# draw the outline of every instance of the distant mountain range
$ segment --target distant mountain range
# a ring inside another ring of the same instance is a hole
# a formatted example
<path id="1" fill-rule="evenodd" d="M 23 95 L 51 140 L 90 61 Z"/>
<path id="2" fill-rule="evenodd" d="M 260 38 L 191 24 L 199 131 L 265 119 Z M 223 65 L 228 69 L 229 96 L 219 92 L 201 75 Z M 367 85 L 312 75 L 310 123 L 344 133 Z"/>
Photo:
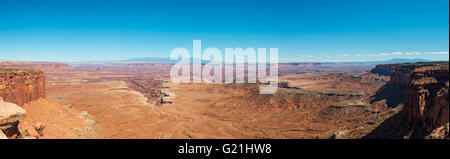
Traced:
<path id="1" fill-rule="evenodd" d="M 402 63 L 406 63 L 425 62 L 433 62 L 433 60 L 421 59 L 408 59 L 398 58 L 396 59 L 387 60 L 381 61 L 377 61 L 357 62 L 312 62 L 315 63 L 336 63 L 355 64 L 387 64 Z M 142 58 L 133 58 L 126 60 L 119 61 L 119 62 L 123 62 L 142 63 L 176 63 L 180 61 L 178 60 L 172 60 L 169 58 L 159 58 L 149 57 L 146 57 Z M 202 60 L 202 63 L 208 63 L 209 61 Z M 310 62 L 294 62 L 297 63 L 312 63 Z M 192 57 L 190 61 L 194 60 L 193 59 Z"/>
<path id="2" fill-rule="evenodd" d="M 351 64 L 366 64 L 370 65 L 385 64 L 391 64 L 404 63 L 408 63 L 425 62 L 435 62 L 434 60 L 422 59 L 409 59 L 397 58 L 395 59 L 386 60 L 380 61 L 373 61 L 355 62 L 331 62 L 334 63 Z"/>
<path id="3" fill-rule="evenodd" d="M 382 61 L 376 61 L 373 63 L 387 64 L 402 63 L 409 63 L 424 62 L 433 62 L 433 60 L 421 59 L 410 59 L 396 58 L 398 59 L 394 59 Z"/>
<path id="4" fill-rule="evenodd" d="M 158 58 L 146 57 L 144 58 L 133 58 L 125 60 L 119 61 L 122 62 L 134 62 L 141 63 L 139 62 L 146 63 L 176 63 L 179 61 L 177 60 L 172 60 L 169 58 Z"/>

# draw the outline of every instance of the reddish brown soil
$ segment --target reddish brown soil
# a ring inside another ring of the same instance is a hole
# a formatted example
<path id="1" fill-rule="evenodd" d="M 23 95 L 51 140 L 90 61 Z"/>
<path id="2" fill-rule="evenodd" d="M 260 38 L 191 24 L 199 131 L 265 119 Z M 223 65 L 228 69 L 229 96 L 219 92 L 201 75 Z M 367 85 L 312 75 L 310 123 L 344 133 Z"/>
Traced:
<path id="1" fill-rule="evenodd" d="M 45 126 L 42 137 L 43 139 L 48 138 L 54 138 L 58 139 L 69 138 L 84 138 L 92 135 L 89 133 L 89 120 L 79 112 L 73 109 L 69 109 L 51 100 L 51 99 L 42 98 L 40 99 L 26 104 L 22 107 L 27 111 L 27 117 L 20 121 L 20 125 L 27 123 L 31 124 L 40 123 Z"/>
<path id="2" fill-rule="evenodd" d="M 440 97 L 429 101 L 437 101 L 437 105 L 429 110 L 437 110 L 449 105 L 443 97 L 448 97 L 448 65 L 446 74 L 428 69 L 419 69 L 409 77 L 410 66 L 406 65 L 379 67 L 375 69 L 378 74 L 366 73 L 371 66 L 364 65 L 360 67 L 344 64 L 323 64 L 319 63 L 299 64 L 280 64 L 279 88 L 277 94 L 263 95 L 258 93 L 260 84 L 208 84 L 204 83 L 190 84 L 174 84 L 170 82 L 168 74 L 172 64 L 113 63 L 77 64 L 70 67 L 64 64 L 50 63 L 21 63 L 2 62 L 0 67 L 39 68 L 45 71 L 45 90 L 47 98 L 40 96 L 23 103 L 29 116 L 21 121 L 23 127 L 42 124 L 46 127 L 39 138 L 210 138 L 377 138 L 387 133 L 396 138 L 408 137 L 409 129 L 399 111 L 404 107 L 405 89 L 413 76 L 416 80 L 412 80 L 425 92 L 437 93 Z M 440 86 L 428 84 L 441 80 L 446 87 L 441 90 Z M 441 123 L 448 123 L 448 116 L 442 115 L 447 120 L 429 120 Z M 385 76 L 388 69 L 392 69 L 391 77 Z M 399 129 L 391 129 L 400 123 Z M 33 84 L 23 84 L 27 88 Z M 406 108 L 410 108 L 411 103 L 407 103 Z"/>
<path id="3" fill-rule="evenodd" d="M 30 116 L 24 122 L 31 123 L 40 122 L 46 125 L 43 138 L 360 138 L 366 135 L 385 119 L 398 112 L 401 107 L 395 108 L 388 108 L 385 99 L 372 102 L 372 98 L 383 85 L 388 81 L 389 77 L 360 73 L 362 68 L 355 69 L 347 66 L 337 66 L 331 69 L 328 65 L 314 64 L 302 66 L 287 64 L 280 67 L 280 82 L 288 82 L 276 94 L 268 95 L 262 95 L 258 93 L 259 86 L 255 84 L 176 84 L 169 82 L 168 74 L 171 64 L 101 63 L 97 64 L 80 64 L 60 69 L 46 70 L 46 94 L 48 99 L 43 99 L 24 105 Z M 348 73 L 329 73 L 344 69 Z M 292 75 L 291 69 L 303 70 Z"/>
<path id="4" fill-rule="evenodd" d="M 170 65 L 136 64 L 99 64 L 97 65 L 83 65 L 49 73 L 47 85 L 47 96 L 59 103 L 77 112 L 85 112 L 89 119 L 95 122 L 92 126 L 92 132 L 85 138 L 318 138 L 359 138 L 366 134 L 384 119 L 393 114 L 396 110 L 389 111 L 382 102 L 373 105 L 368 102 L 371 95 L 387 81 L 386 77 L 366 74 L 348 74 L 330 73 L 297 74 L 281 77 L 280 81 L 286 81 L 291 88 L 280 88 L 277 94 L 271 95 L 259 95 L 257 84 L 179 84 L 165 83 L 168 79 L 167 72 Z M 162 98 L 168 103 L 157 106 Z M 314 84 L 301 85 L 308 82 L 317 82 Z"/>

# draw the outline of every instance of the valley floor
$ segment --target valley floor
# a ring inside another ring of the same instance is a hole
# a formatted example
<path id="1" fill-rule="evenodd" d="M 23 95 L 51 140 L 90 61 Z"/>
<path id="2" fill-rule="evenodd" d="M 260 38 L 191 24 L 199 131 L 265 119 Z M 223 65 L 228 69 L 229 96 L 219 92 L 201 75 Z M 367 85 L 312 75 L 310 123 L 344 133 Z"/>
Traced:
<path id="1" fill-rule="evenodd" d="M 85 84 L 63 84 L 51 85 L 47 87 L 47 97 L 60 104 L 65 108 L 77 113 L 86 122 L 76 130 L 89 130 L 88 133 L 77 131 L 78 135 L 61 136 L 51 132 L 49 128 L 44 138 L 103 138 L 107 139 L 138 138 L 149 138 L 153 139 L 170 138 L 298 138 L 327 138 L 338 135 L 347 138 L 359 138 L 365 135 L 387 116 L 394 113 L 373 115 L 363 109 L 359 110 L 347 109 L 345 113 L 334 111 L 330 112 L 329 104 L 333 103 L 336 99 L 325 99 L 323 104 L 313 104 L 304 101 L 312 101 L 320 99 L 304 99 L 300 97 L 280 94 L 267 96 L 262 96 L 251 93 L 255 87 L 242 85 L 206 84 L 179 84 L 165 83 L 163 91 L 171 96 L 165 98 L 171 104 L 156 105 L 148 103 L 144 95 L 129 88 L 124 81 L 104 81 Z M 339 118 L 324 118 L 323 115 L 330 115 L 329 113 L 339 116 Z M 61 119 L 57 121 L 63 123 L 72 121 Z M 374 122 L 371 126 L 366 122 Z M 287 91 L 281 88 L 280 92 Z"/>

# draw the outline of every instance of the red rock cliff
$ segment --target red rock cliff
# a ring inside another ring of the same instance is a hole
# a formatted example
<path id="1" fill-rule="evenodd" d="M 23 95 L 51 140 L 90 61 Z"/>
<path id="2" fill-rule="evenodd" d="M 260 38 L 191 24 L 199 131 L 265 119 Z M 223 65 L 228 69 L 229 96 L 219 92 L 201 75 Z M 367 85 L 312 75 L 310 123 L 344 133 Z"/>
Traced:
<path id="1" fill-rule="evenodd" d="M 418 66 L 412 65 L 397 65 L 393 67 L 391 74 L 391 80 L 392 84 L 400 85 L 403 86 L 407 86 L 409 83 L 411 79 L 410 80 L 410 76 L 411 72 Z"/>
<path id="2" fill-rule="evenodd" d="M 0 97 L 2 97 L 5 102 L 9 102 L 14 103 L 20 106 L 22 106 L 26 103 L 45 97 L 45 77 L 43 71 L 31 70 L 0 70 Z"/>
<path id="3" fill-rule="evenodd" d="M 434 63 L 407 63 L 405 64 L 396 64 L 392 67 L 391 76 L 391 80 L 392 84 L 395 84 L 404 86 L 408 86 L 412 79 L 410 77 L 412 72 L 417 69 L 425 67 L 430 68 L 430 67 L 434 67 L 438 64 Z"/>
<path id="4" fill-rule="evenodd" d="M 449 77 L 449 69 L 448 63 L 443 65 L 439 64 L 434 66 L 428 66 L 414 69 L 410 74 L 410 81 L 406 88 L 406 98 L 403 110 L 403 114 L 407 121 L 411 123 L 418 123 L 424 128 L 425 132 L 430 132 L 434 129 L 439 127 L 449 122 L 449 103 L 448 99 Z"/>

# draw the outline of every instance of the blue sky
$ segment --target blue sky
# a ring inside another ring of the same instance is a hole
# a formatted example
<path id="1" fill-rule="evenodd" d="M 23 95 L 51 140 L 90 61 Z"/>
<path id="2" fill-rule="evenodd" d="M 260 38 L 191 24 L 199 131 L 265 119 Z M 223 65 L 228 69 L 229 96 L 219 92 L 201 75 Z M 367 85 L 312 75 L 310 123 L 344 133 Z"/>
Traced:
<path id="1" fill-rule="evenodd" d="M 271 1 L 237 1 L 233 0 L 215 1 L 189 1 L 161 0 L 157 1 L 129 0 L 125 1 L 111 0 L 68 0 L 64 1 L 56 0 L 0 0 L 0 60 L 77 62 L 92 61 L 120 60 L 139 57 L 169 57 L 171 50 L 177 47 L 192 49 L 192 39 L 202 40 L 202 48 L 216 47 L 223 51 L 230 47 L 279 48 L 279 61 L 360 61 L 383 60 L 395 58 L 421 58 L 437 60 L 448 60 L 449 42 L 449 0 L 323 0 L 287 1 L 283 0 Z"/>

